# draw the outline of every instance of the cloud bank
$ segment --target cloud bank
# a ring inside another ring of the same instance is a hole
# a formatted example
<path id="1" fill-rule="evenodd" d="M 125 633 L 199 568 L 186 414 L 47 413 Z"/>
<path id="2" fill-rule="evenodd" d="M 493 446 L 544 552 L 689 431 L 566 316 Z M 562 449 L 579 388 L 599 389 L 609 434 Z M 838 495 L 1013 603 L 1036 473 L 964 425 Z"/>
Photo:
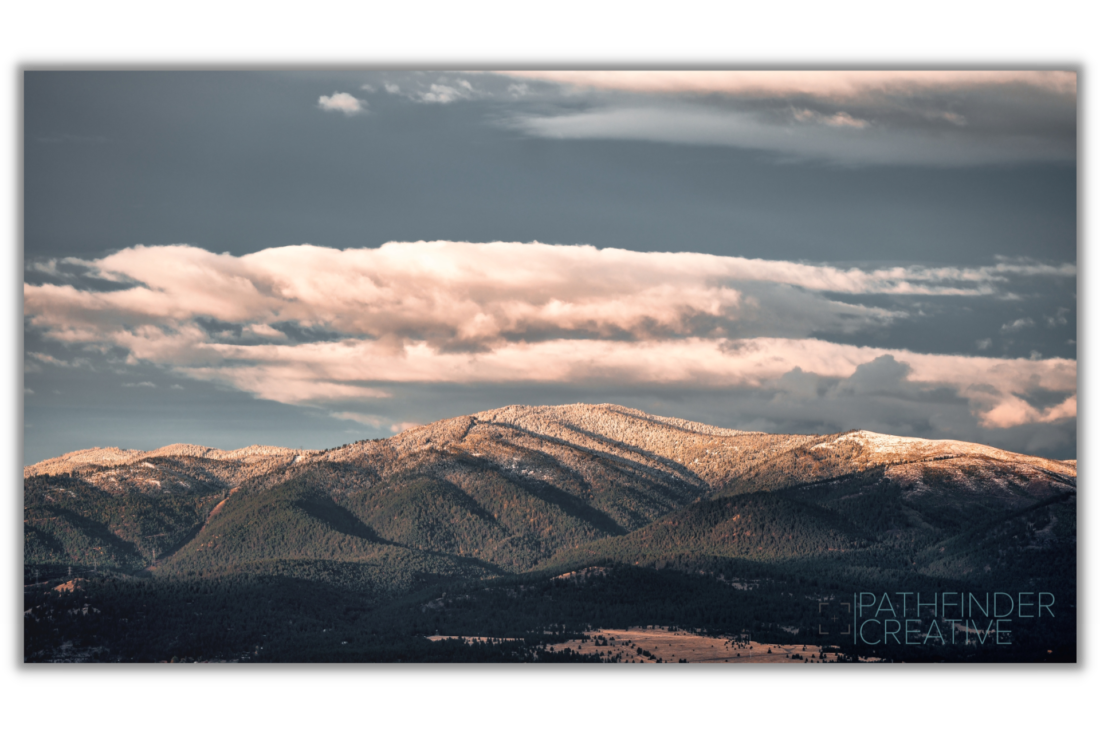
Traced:
<path id="1" fill-rule="evenodd" d="M 839 293 L 966 297 L 1003 294 L 1012 277 L 1073 278 L 1075 267 L 1008 261 L 980 268 L 901 267 L 866 269 L 677 252 L 655 253 L 533 243 L 416 242 L 387 244 L 379 248 L 338 250 L 307 245 L 274 248 L 238 257 L 184 245 L 130 248 L 84 264 L 89 274 L 112 285 L 108 291 L 53 284 L 24 285 L 24 310 L 28 325 L 49 340 L 89 351 L 120 355 L 125 363 L 154 365 L 177 375 L 224 385 L 270 401 L 325 407 L 338 418 L 372 425 L 395 421 L 361 408 L 387 400 L 404 385 L 599 385 L 723 390 L 735 388 L 791 395 L 790 385 L 810 377 L 837 400 L 845 395 L 842 382 L 894 365 L 893 389 L 945 390 L 969 406 L 970 414 L 986 429 L 1050 423 L 1076 416 L 1076 362 L 1068 359 L 1014 359 L 921 353 L 832 342 L 820 334 L 857 334 L 909 316 L 906 311 L 841 302 Z M 872 380 L 858 378 L 858 395 L 875 397 Z M 53 365 L 52 357 L 33 355 L 38 362 Z"/>
<path id="2" fill-rule="evenodd" d="M 501 72 L 507 77 L 542 86 L 538 106 L 514 105 L 500 123 L 529 135 L 561 139 L 616 139 L 678 144 L 726 146 L 765 151 L 796 159 L 822 160 L 857 165 L 893 164 L 947 167 L 1057 161 L 1069 163 L 1076 159 L 1077 73 L 1069 71 L 993 70 L 947 71 L 836 71 L 529 71 Z M 546 89 L 559 91 L 557 107 Z"/>

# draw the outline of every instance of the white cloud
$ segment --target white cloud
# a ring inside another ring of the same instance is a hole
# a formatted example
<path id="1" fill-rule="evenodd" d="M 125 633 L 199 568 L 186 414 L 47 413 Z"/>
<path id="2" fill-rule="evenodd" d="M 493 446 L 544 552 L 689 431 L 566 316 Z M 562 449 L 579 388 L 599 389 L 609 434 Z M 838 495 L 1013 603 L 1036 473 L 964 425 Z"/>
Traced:
<path id="1" fill-rule="evenodd" d="M 123 383 L 122 386 L 131 388 L 136 387 L 140 387 L 155 388 L 157 384 L 147 381 L 143 381 L 136 383 Z"/>
<path id="2" fill-rule="evenodd" d="M 418 102 L 446 104 L 463 99 L 468 99 L 474 96 L 471 85 L 463 79 L 455 84 L 431 84 L 428 90 L 417 95 Z"/>
<path id="3" fill-rule="evenodd" d="M 72 343 L 110 342 L 152 360 L 167 358 L 199 364 L 220 358 L 209 344 L 232 339 L 233 330 L 208 335 L 196 318 L 239 324 L 245 335 L 286 342 L 286 334 L 272 324 L 286 321 L 348 335 L 378 339 L 398 349 L 404 340 L 422 340 L 446 349 L 482 350 L 500 342 L 561 337 L 650 339 L 692 336 L 806 335 L 812 332 L 855 332 L 906 316 L 903 312 L 841 302 L 830 295 L 1002 295 L 1009 277 L 1074 277 L 1075 267 L 1006 262 L 979 268 L 895 267 L 871 270 L 690 253 L 648 253 L 583 246 L 507 243 L 420 242 L 387 244 L 377 249 L 336 250 L 306 245 L 274 248 L 239 257 L 186 246 L 132 247 L 87 264 L 90 273 L 134 286 L 105 292 L 82 290 L 72 285 L 24 285 L 24 308 L 31 323 L 57 340 Z"/>
<path id="4" fill-rule="evenodd" d="M 1007 333 L 1017 332 L 1023 329 L 1034 325 L 1034 321 L 1030 318 L 1018 318 L 1017 320 L 1002 325 L 1001 331 Z"/>
<path id="5" fill-rule="evenodd" d="M 390 94 L 403 96 L 415 102 L 427 104 L 449 104 L 457 101 L 475 99 L 486 95 L 474 87 L 468 80 L 461 78 L 452 79 L 440 78 L 433 82 L 423 83 L 413 82 L 412 86 L 407 86 L 403 89 L 399 85 L 390 83 L 383 84 L 385 89 Z"/>
<path id="6" fill-rule="evenodd" d="M 276 329 L 269 325 L 261 323 L 256 323 L 247 325 L 242 329 L 244 333 L 255 336 L 266 338 L 281 340 L 287 340 L 286 334 Z"/>
<path id="7" fill-rule="evenodd" d="M 649 253 L 582 246 L 507 243 L 419 242 L 388 244 L 376 249 L 335 250 L 307 245 L 275 248 L 238 257 L 181 245 L 129 248 L 87 264 L 94 272 L 133 285 L 104 292 L 52 284 L 24 286 L 24 311 L 31 327 L 53 340 L 103 350 L 124 349 L 129 364 L 153 364 L 183 377 L 226 385 L 264 399 L 293 404 L 372 402 L 391 398 L 396 386 L 414 384 L 672 385 L 688 388 L 764 388 L 794 370 L 831 379 L 848 379 L 862 365 L 887 356 L 908 367 L 907 383 L 947 389 L 966 401 L 984 426 L 1002 427 L 1054 419 L 1071 411 L 1068 401 L 1058 411 L 1032 409 L 1023 398 L 1033 391 L 1076 393 L 1076 362 L 1063 359 L 1001 359 L 934 354 L 837 344 L 813 335 L 827 331 L 851 333 L 905 317 L 905 313 L 839 302 L 829 294 L 997 295 L 1010 277 L 1073 277 L 1075 267 L 1004 261 L 982 268 L 893 267 L 869 270 L 689 253 Z M 335 340 L 300 343 L 272 324 L 338 335 Z M 393 421 L 367 412 L 336 410 L 334 416 L 380 427 Z M 202 325 L 207 318 L 235 326 L 211 331 Z M 235 333 L 259 337 L 242 343 Z"/>
<path id="8" fill-rule="evenodd" d="M 1077 414 L 1077 400 L 1075 395 L 1068 398 L 1058 405 L 1042 410 L 1035 408 L 1016 395 L 1004 395 L 993 407 L 981 415 L 980 423 L 983 427 L 1008 428 L 1034 423 L 1050 423 L 1069 418 L 1075 418 Z"/>
<path id="9" fill-rule="evenodd" d="M 447 323 L 449 329 L 470 333 L 503 332 L 531 324 L 570 329 L 586 324 L 624 329 L 639 318 L 680 329 L 683 311 L 717 316 L 745 305 L 738 283 L 780 284 L 818 293 L 920 295 L 989 295 L 1001 292 L 1009 277 L 1074 277 L 1076 267 L 1004 262 L 981 268 L 892 267 L 872 270 L 690 253 L 647 253 L 594 247 L 512 243 L 419 242 L 386 244 L 376 249 L 335 250 L 308 245 L 274 248 L 239 257 L 182 245 L 129 248 L 87 264 L 90 274 L 136 286 L 102 293 L 78 289 L 71 285 L 25 285 L 26 312 L 39 323 L 78 334 L 82 322 L 121 319 L 134 325 L 183 322 L 199 316 L 248 325 L 253 334 L 279 338 L 283 335 L 269 324 L 282 318 L 345 332 L 381 335 L 387 330 Z"/>
<path id="10" fill-rule="evenodd" d="M 318 107 L 326 111 L 336 111 L 341 112 L 348 116 L 360 114 L 366 111 L 366 103 L 348 93 L 342 92 L 335 92 L 330 96 L 321 96 L 318 100 Z"/>

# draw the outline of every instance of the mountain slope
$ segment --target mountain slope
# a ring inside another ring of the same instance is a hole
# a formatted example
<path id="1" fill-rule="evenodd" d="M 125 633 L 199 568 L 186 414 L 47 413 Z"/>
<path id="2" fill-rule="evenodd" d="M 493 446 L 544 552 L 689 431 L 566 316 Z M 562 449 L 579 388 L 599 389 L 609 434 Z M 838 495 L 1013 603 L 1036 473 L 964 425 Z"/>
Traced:
<path id="1" fill-rule="evenodd" d="M 25 468 L 28 562 L 86 562 L 89 553 L 66 547 L 101 546 L 103 531 L 128 544 L 126 567 L 150 560 L 153 549 L 165 554 L 192 536 L 180 559 L 200 555 L 196 548 L 246 501 L 268 501 L 296 486 L 360 529 L 338 526 L 340 552 L 326 550 L 335 535 L 296 534 L 284 523 L 267 531 L 264 552 L 228 555 L 226 562 L 308 558 L 327 560 L 360 556 L 368 549 L 349 549 L 359 541 L 483 562 L 503 573 L 524 572 L 591 543 L 624 538 L 617 546 L 657 543 L 725 556 L 795 557 L 818 542 L 819 529 L 806 524 L 786 546 L 782 541 L 748 544 L 743 533 L 722 531 L 726 519 L 707 502 L 777 491 L 775 499 L 747 499 L 755 509 L 748 516 L 775 517 L 811 514 L 830 528 L 844 527 L 844 542 L 919 547 L 971 529 L 977 522 L 1076 490 L 1076 463 L 1025 456 L 971 443 L 903 438 L 859 431 L 828 436 L 774 435 L 719 428 L 610 405 L 570 405 L 551 407 L 513 406 L 440 421 L 382 440 L 362 441 L 321 452 L 256 446 L 231 452 L 180 444 L 146 452 L 101 449 L 73 453 Z M 143 515 L 164 514 L 162 520 L 134 529 L 120 519 L 124 504 L 141 503 Z M 653 523 L 670 516 L 684 517 L 693 539 L 676 538 Z M 60 506 L 96 523 L 83 529 L 49 518 Z M 224 510 L 203 529 L 213 505 L 224 500 Z M 80 486 L 81 502 L 73 503 L 72 486 Z M 64 529 L 50 534 L 51 520 Z"/>
<path id="2" fill-rule="evenodd" d="M 162 570 L 172 574 L 242 572 L 249 574 L 271 574 L 311 580 L 321 579 L 383 596 L 406 592 L 418 584 L 433 580 L 483 577 L 499 572 L 483 563 L 418 550 L 386 542 L 325 493 L 315 489 L 305 475 L 263 492 L 230 495 L 188 544 L 164 562 Z"/>
<path id="3" fill-rule="evenodd" d="M 677 625 L 789 642 L 820 644 L 821 603 L 856 592 L 1041 591 L 1059 599 L 1057 619 L 1016 620 L 1013 646 L 994 649 L 902 647 L 874 652 L 898 660 L 1042 661 L 1076 658 L 1076 461 L 1054 461 L 956 441 L 931 441 L 856 431 L 833 435 L 772 435 L 717 428 L 607 404 L 551 407 L 514 406 L 440 421 L 382 440 L 367 440 L 318 452 L 254 446 L 234 452 L 178 444 L 153 451 L 83 450 L 24 469 L 25 658 L 38 660 L 195 658 L 285 660 L 437 660 L 440 648 L 423 637 L 442 634 L 517 638 L 509 650 L 478 648 L 476 659 L 533 659 L 532 650 L 556 635 L 566 639 L 598 625 Z"/>

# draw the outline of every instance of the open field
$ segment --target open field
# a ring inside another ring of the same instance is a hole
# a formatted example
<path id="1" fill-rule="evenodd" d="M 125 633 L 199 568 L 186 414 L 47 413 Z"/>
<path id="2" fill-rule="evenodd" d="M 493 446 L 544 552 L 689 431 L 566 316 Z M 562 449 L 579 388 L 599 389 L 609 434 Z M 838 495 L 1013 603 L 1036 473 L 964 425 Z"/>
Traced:
<path id="1" fill-rule="evenodd" d="M 601 629 L 591 632 L 583 639 L 547 646 L 546 650 L 560 652 L 568 649 L 580 654 L 601 656 L 607 660 L 619 663 L 678 663 L 682 660 L 688 663 L 817 663 L 824 661 L 836 661 L 836 654 L 826 653 L 822 659 L 820 647 L 800 644 L 780 645 L 737 640 L 726 637 L 712 637 L 658 627 L 651 628 Z M 432 635 L 425 638 L 432 641 L 461 639 L 469 643 L 499 643 L 518 639 Z"/>
<path id="2" fill-rule="evenodd" d="M 825 654 L 825 659 L 820 658 L 821 648 L 816 646 L 765 644 L 722 637 L 704 636 L 685 631 L 671 631 L 664 628 L 601 629 L 589 633 L 585 639 L 549 646 L 552 651 L 571 649 L 581 654 L 595 654 L 620 663 L 677 663 L 683 660 L 688 663 L 818 663 L 824 661 L 836 661 L 836 654 Z"/>

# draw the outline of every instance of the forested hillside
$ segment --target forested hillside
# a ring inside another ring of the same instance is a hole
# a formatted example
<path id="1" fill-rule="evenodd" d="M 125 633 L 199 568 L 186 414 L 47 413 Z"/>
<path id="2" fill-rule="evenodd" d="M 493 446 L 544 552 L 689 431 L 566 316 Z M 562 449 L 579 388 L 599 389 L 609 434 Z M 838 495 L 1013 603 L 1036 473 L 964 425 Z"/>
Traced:
<path id="1" fill-rule="evenodd" d="M 28 658 L 51 658 L 63 642 L 82 644 L 106 659 L 127 659 L 117 620 L 107 625 L 103 613 L 135 615 L 125 604 L 218 604 L 219 612 L 237 618 L 230 605 L 271 588 L 298 598 L 293 610 L 269 610 L 287 623 L 270 627 L 288 634 L 298 618 L 315 618 L 320 630 L 354 624 L 374 631 L 352 637 L 358 658 L 342 645 L 330 654 L 362 659 L 404 655 L 407 636 L 449 625 L 460 632 L 576 633 L 584 618 L 667 624 L 681 623 L 728 633 L 737 624 L 767 634 L 808 634 L 810 598 L 862 589 L 909 587 L 1056 588 L 1072 609 L 1076 593 L 1076 463 L 1024 456 L 969 443 L 901 438 L 860 431 L 828 436 L 774 435 L 718 428 L 611 405 L 511 407 L 441 421 L 382 440 L 361 441 L 320 452 L 256 446 L 232 452 L 181 444 L 147 452 L 97 448 L 42 462 L 24 471 L 24 560 L 28 613 L 25 627 Z M 559 575 L 600 567 L 599 582 L 569 585 L 568 604 L 555 606 L 556 592 L 530 590 Z M 223 635 L 232 649 L 254 647 L 263 635 L 238 618 Z M 58 610 L 81 593 L 95 597 L 97 612 L 79 610 L 60 623 Z M 143 613 L 153 647 L 173 637 L 172 625 Z M 316 658 L 303 642 L 283 639 L 278 659 Z M 652 589 L 668 585 L 696 597 L 658 603 Z M 738 607 L 710 617 L 704 607 L 713 600 Z M 346 609 L 332 622 L 316 602 Z M 518 661 L 533 651 L 485 651 Z M 68 592 L 50 590 L 74 577 L 81 580 Z M 217 646 L 207 639 L 198 646 L 208 658 Z M 498 610 L 515 605 L 513 622 Z M 605 605 L 613 588 L 618 612 Z M 805 607 L 781 611 L 800 597 Z M 428 653 L 418 645 L 409 659 Z"/>

